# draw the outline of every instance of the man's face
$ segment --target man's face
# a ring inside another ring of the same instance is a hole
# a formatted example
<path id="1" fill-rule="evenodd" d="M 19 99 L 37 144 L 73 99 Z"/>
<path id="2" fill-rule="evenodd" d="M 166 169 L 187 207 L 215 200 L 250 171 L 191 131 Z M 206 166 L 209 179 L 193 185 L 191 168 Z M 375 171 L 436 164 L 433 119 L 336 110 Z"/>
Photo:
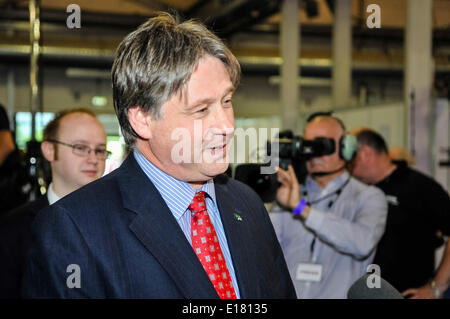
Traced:
<path id="1" fill-rule="evenodd" d="M 339 139 L 344 133 L 342 129 L 334 119 L 330 118 L 322 118 L 308 123 L 305 129 L 305 134 L 304 138 L 308 140 L 313 140 L 319 137 L 331 138 L 335 140 L 336 150 L 333 154 L 320 157 L 315 157 L 306 162 L 308 172 L 311 173 L 334 171 L 342 167 L 345 163 L 339 156 Z"/>
<path id="2" fill-rule="evenodd" d="M 354 177 L 367 184 L 373 184 L 371 176 L 373 164 L 372 163 L 371 158 L 373 155 L 373 150 L 372 152 L 369 146 L 363 145 L 360 149 L 356 154 L 353 163 L 352 168 L 352 172 L 351 172 Z"/>
<path id="3" fill-rule="evenodd" d="M 182 94 L 174 94 L 162 107 L 162 119 L 153 121 L 150 127 L 151 135 L 150 140 L 139 143 L 141 152 L 158 167 L 175 178 L 188 182 L 195 187 L 226 171 L 228 164 L 228 155 L 234 133 L 234 117 L 231 99 L 234 91 L 228 72 L 221 61 L 211 56 L 205 56 L 199 62 L 198 66 L 192 74 Z"/>
<path id="4" fill-rule="evenodd" d="M 95 154 L 94 149 L 106 149 L 106 135 L 103 127 L 96 118 L 84 113 L 73 113 L 65 116 L 60 120 L 57 140 L 64 143 L 71 144 L 81 144 L 89 146 L 92 150 L 87 158 L 74 154 L 71 147 L 59 144 L 54 145 L 57 149 L 57 155 L 55 160 L 51 161 L 52 175 L 55 192 L 64 193 L 71 192 L 101 177 L 105 168 L 105 160 L 98 159 Z"/>

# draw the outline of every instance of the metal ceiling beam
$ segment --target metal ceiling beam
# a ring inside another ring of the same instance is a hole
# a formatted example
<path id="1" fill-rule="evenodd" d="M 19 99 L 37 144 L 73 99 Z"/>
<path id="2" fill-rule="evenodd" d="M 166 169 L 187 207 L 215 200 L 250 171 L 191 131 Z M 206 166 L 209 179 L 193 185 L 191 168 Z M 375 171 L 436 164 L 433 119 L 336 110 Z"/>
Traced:
<path id="1" fill-rule="evenodd" d="M 79 67 L 92 67 L 110 69 L 114 58 L 114 50 L 89 49 L 83 48 L 56 47 L 42 46 L 41 61 L 43 65 L 60 65 L 66 67 L 72 66 Z M 237 56 L 244 70 L 252 70 L 250 71 L 265 70 L 276 75 L 282 62 L 280 57 Z M 14 63 L 27 64 L 30 51 L 29 45 L 0 45 L 0 61 L 7 63 Z M 403 65 L 394 63 L 366 62 L 360 62 L 356 61 L 352 63 L 352 71 L 367 72 L 382 72 L 393 71 L 402 73 Z M 298 61 L 300 67 L 320 71 L 330 70 L 331 64 L 331 59 L 318 59 L 302 58 Z M 436 65 L 436 73 L 450 73 L 450 65 Z"/>
<path id="2" fill-rule="evenodd" d="M 249 27 L 266 19 L 279 11 L 281 5 L 279 0 L 223 0 L 221 1 L 203 1 L 197 6 L 188 10 L 184 15 L 190 15 L 201 20 L 210 28 L 221 37 L 230 37 L 233 33 L 246 30 Z"/>
<path id="3" fill-rule="evenodd" d="M 131 0 L 131 1 L 145 6 L 156 11 L 174 11 L 175 9 L 166 3 L 156 0 Z"/>
<path id="4" fill-rule="evenodd" d="M 200 13 L 199 13 L 205 6 L 213 4 L 214 0 L 199 0 L 195 3 L 189 8 L 183 12 L 184 16 L 188 17 L 199 16 Z"/>
<path id="5" fill-rule="evenodd" d="M 354 39 L 368 42 L 373 41 L 392 42 L 399 43 L 403 41 L 404 33 L 402 28 L 385 27 L 378 29 L 362 29 L 358 26 L 352 26 L 352 34 Z M 314 36 L 326 38 L 331 38 L 332 26 L 310 25 L 302 25 L 302 37 L 307 36 Z M 279 24 L 260 24 L 252 27 L 245 31 L 245 33 L 262 35 L 267 34 L 279 34 Z M 433 44 L 438 44 L 439 46 L 446 45 L 450 45 L 450 27 L 445 29 L 433 29 Z"/>
<path id="6" fill-rule="evenodd" d="M 326 0 L 326 3 L 331 13 L 334 15 L 335 1 L 336 0 Z"/>
<path id="7" fill-rule="evenodd" d="M 112 29 L 121 29 L 126 28 L 132 30 L 134 29 L 149 18 L 149 16 L 107 13 L 101 13 L 84 10 L 82 14 L 82 27 L 97 26 L 106 27 Z M 41 23 L 51 23 L 56 24 L 66 29 L 66 21 L 68 14 L 63 10 L 41 8 Z M 28 21 L 29 17 L 29 11 L 25 8 L 6 8 L 1 10 L 0 11 L 0 21 Z"/>

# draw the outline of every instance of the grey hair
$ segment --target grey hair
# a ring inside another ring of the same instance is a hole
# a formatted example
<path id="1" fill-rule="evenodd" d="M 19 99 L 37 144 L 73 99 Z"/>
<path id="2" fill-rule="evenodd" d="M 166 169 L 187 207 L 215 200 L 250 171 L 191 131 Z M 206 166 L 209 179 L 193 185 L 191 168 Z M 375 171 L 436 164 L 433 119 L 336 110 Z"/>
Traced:
<path id="1" fill-rule="evenodd" d="M 146 21 L 136 30 L 125 37 L 118 47 L 112 69 L 112 76 L 114 107 L 126 143 L 130 146 L 134 144 L 138 135 L 129 124 L 128 111 L 131 107 L 139 106 L 144 112 L 150 112 L 158 121 L 162 118 L 161 106 L 174 94 L 182 91 L 199 62 L 201 58 L 207 55 L 217 58 L 222 62 L 230 75 L 230 79 L 235 88 L 239 85 L 241 72 L 240 65 L 235 57 L 222 41 L 202 24 L 193 20 L 182 22 L 177 18 L 167 13 L 163 13 Z"/>

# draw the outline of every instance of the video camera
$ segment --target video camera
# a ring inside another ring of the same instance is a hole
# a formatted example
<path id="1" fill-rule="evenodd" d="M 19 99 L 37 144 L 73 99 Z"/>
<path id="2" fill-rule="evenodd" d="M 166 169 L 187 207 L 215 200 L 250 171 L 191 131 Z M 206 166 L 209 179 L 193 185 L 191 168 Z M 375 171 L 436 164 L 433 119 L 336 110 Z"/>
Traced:
<path id="1" fill-rule="evenodd" d="M 306 161 L 314 157 L 319 157 L 332 154 L 336 151 L 335 141 L 330 138 L 319 137 L 313 140 L 306 140 L 300 136 L 294 136 L 292 131 L 284 131 L 279 133 L 278 138 L 271 141 L 267 141 L 267 149 L 266 156 L 269 158 L 279 158 L 278 166 L 286 171 L 291 164 L 300 183 L 303 183 L 307 175 Z M 277 174 L 261 174 L 261 168 L 269 164 L 243 164 L 236 167 L 235 174 L 235 179 L 240 181 L 251 187 L 261 198 L 265 202 L 272 202 L 275 198 L 276 192 L 280 184 L 277 180 Z"/>
<path id="2" fill-rule="evenodd" d="M 313 140 L 307 140 L 300 136 L 286 136 L 281 134 L 280 132 L 278 140 L 271 142 L 267 141 L 267 152 L 269 156 L 278 156 L 280 160 L 280 167 L 286 170 L 288 165 L 297 162 L 304 162 L 314 157 L 319 157 L 332 154 L 336 151 L 335 141 L 331 138 L 319 137 Z M 273 147 L 274 143 L 278 143 L 277 147 Z M 278 147 L 278 155 L 276 149 L 277 149 Z M 292 134 L 290 131 L 288 134 Z"/>

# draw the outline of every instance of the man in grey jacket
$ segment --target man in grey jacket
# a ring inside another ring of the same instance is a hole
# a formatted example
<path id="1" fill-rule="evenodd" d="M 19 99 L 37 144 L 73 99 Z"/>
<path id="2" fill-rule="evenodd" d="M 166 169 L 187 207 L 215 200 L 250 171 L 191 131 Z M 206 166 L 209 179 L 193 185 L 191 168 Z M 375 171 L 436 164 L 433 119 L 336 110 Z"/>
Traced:
<path id="1" fill-rule="evenodd" d="M 347 292 L 352 283 L 365 274 L 373 259 L 376 246 L 384 232 L 387 210 L 387 204 L 383 194 L 379 189 L 364 184 L 351 177 L 346 169 L 346 163 L 352 160 L 356 151 L 356 143 L 353 137 L 346 134 L 344 125 L 338 118 L 328 115 L 322 115 L 310 119 L 305 129 L 304 139 L 313 140 L 319 137 L 333 139 L 337 149 L 333 154 L 313 158 L 307 161 L 308 176 L 303 186 L 299 184 L 292 166 L 286 171 L 278 168 L 278 180 L 281 184 L 277 194 L 277 202 L 281 205 L 275 207 L 270 215 L 285 256 L 298 298 L 346 298 Z"/>

